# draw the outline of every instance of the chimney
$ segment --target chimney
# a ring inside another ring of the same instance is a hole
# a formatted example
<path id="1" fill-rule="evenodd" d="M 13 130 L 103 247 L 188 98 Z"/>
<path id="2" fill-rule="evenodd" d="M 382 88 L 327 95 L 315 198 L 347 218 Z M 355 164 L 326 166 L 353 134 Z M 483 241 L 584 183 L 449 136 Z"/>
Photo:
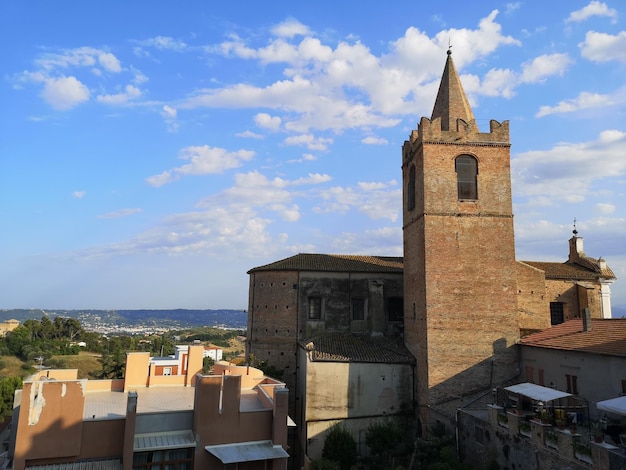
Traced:
<path id="1" fill-rule="evenodd" d="M 583 330 L 584 332 L 588 332 L 592 330 L 592 325 L 591 312 L 589 308 L 585 308 L 584 307 L 582 316 L 583 326 Z"/>

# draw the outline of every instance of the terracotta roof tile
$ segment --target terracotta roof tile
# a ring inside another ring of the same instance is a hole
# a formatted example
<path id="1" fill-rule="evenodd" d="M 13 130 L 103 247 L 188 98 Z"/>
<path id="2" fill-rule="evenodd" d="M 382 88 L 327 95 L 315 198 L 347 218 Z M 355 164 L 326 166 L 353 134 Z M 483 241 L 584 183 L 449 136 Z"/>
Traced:
<path id="1" fill-rule="evenodd" d="M 342 272 L 387 272 L 402 273 L 403 269 L 403 257 L 398 257 L 355 255 L 309 254 L 298 254 L 291 257 L 251 269 L 248 274 L 261 271 L 319 271 Z"/>
<path id="2" fill-rule="evenodd" d="M 582 319 L 574 319 L 522 338 L 519 343 L 526 346 L 585 352 L 616 356 L 626 356 L 626 319 L 599 319 L 593 318 L 591 322 L 591 328 L 588 332 L 583 331 Z"/>
<path id="3" fill-rule="evenodd" d="M 412 364 L 416 361 L 404 344 L 402 338 L 378 337 L 348 333 L 329 333 L 310 339 L 301 342 L 301 347 L 310 351 L 310 359 L 313 361 L 346 362 L 404 364 Z"/>
<path id="4" fill-rule="evenodd" d="M 553 262 L 521 261 L 524 263 L 544 271 L 547 279 L 566 279 L 589 280 L 594 280 L 600 277 L 610 279 L 614 279 L 615 275 L 608 266 L 602 271 L 597 264 L 593 269 L 593 263 L 591 258 L 586 258 L 586 267 L 580 264 L 567 262 L 563 263 Z"/>

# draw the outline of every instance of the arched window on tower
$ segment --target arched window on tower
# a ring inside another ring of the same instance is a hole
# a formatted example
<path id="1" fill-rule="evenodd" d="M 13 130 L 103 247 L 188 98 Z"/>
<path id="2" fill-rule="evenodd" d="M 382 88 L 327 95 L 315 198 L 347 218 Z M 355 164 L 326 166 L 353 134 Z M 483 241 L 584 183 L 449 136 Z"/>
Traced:
<path id="1" fill-rule="evenodd" d="M 415 182 L 416 174 L 415 167 L 416 166 L 412 165 L 409 171 L 409 179 L 407 187 L 407 210 L 411 210 L 415 208 Z"/>
<path id="2" fill-rule="evenodd" d="M 477 180 L 478 168 L 477 161 L 473 156 L 467 155 L 461 155 L 455 159 L 455 170 L 457 174 L 458 192 L 458 200 L 474 200 L 478 199 L 477 188 Z"/>

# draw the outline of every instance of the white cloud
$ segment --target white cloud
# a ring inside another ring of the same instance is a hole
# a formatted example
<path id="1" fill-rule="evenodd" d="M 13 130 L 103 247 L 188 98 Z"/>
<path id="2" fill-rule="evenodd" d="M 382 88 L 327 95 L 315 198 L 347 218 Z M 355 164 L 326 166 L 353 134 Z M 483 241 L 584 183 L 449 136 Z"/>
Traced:
<path id="1" fill-rule="evenodd" d="M 490 69 L 485 75 L 480 85 L 479 90 L 481 94 L 488 96 L 502 96 L 506 98 L 511 98 L 514 94 L 514 90 L 518 82 L 518 75 L 510 69 Z M 471 80 L 466 80 L 470 86 L 466 88 L 472 89 Z"/>
<path id="2" fill-rule="evenodd" d="M 518 10 L 519 10 L 523 3 L 519 2 L 510 2 L 512 3 L 507 3 L 505 7 L 505 14 L 507 15 L 511 15 Z"/>
<path id="3" fill-rule="evenodd" d="M 362 139 L 361 142 L 368 145 L 384 145 L 388 144 L 388 143 L 387 139 L 379 137 L 371 136 L 369 136 Z"/>
<path id="4" fill-rule="evenodd" d="M 571 202 L 582 202 L 587 198 L 594 183 L 600 179 L 610 177 L 623 177 L 626 172 L 626 161 L 623 157 L 626 152 L 626 133 L 616 130 L 608 130 L 601 133 L 595 141 L 576 143 L 562 142 L 547 150 L 539 150 L 522 153 L 515 156 L 512 161 L 512 176 L 515 193 L 519 196 L 531 198 L 536 205 L 552 205 L 560 201 Z"/>
<path id="5" fill-rule="evenodd" d="M 130 84 L 125 86 L 124 91 L 116 94 L 100 95 L 97 97 L 97 101 L 105 104 L 112 105 L 122 105 L 127 103 L 140 97 L 142 93 L 140 89 Z"/>
<path id="6" fill-rule="evenodd" d="M 189 160 L 190 163 L 163 172 L 163 173 L 149 177 L 147 181 L 151 186 L 158 187 L 177 180 L 182 176 L 189 175 L 195 175 L 218 174 L 230 169 L 241 166 L 242 162 L 252 159 L 255 153 L 249 150 L 239 150 L 234 152 L 230 152 L 222 148 L 205 146 L 192 146 L 182 149 L 179 153 L 179 159 Z"/>
<path id="7" fill-rule="evenodd" d="M 613 204 L 609 203 L 597 203 L 596 206 L 599 212 L 603 214 L 610 214 L 615 212 L 616 208 L 617 207 Z"/>
<path id="8" fill-rule="evenodd" d="M 328 145 L 332 144 L 333 140 L 332 138 L 315 137 L 311 134 L 301 134 L 303 135 L 293 136 L 288 137 L 282 142 L 286 145 L 305 145 L 308 149 L 313 150 L 324 151 L 328 149 Z"/>
<path id="9" fill-rule="evenodd" d="M 187 48 L 187 44 L 185 42 L 166 36 L 158 36 L 141 41 L 137 41 L 140 45 L 149 47 L 153 47 L 159 50 L 166 50 L 181 51 Z"/>
<path id="10" fill-rule="evenodd" d="M 99 219 L 111 219 L 125 217 L 143 212 L 141 208 L 125 208 L 119 210 L 99 215 L 98 216 Z"/>
<path id="11" fill-rule="evenodd" d="M 54 108 L 58 110 L 68 110 L 88 100 L 90 95 L 89 88 L 73 76 L 65 77 L 45 79 L 45 84 L 42 93 L 42 98 Z"/>
<path id="12" fill-rule="evenodd" d="M 572 62 L 568 55 L 564 53 L 557 53 L 553 54 L 548 54 L 537 57 L 531 61 L 523 64 L 520 81 L 524 83 L 533 83 L 541 81 L 547 77 L 557 75 L 562 76 L 566 69 Z"/>
<path id="13" fill-rule="evenodd" d="M 401 189 L 389 188 L 387 184 L 371 183 L 360 183 L 355 187 L 343 187 L 337 186 L 322 191 L 320 195 L 322 202 L 314 208 L 314 212 L 322 214 L 327 213 L 335 213 L 344 214 L 351 210 L 356 210 L 363 213 L 372 219 L 388 219 L 393 222 L 397 221 L 400 214 L 401 200 Z"/>
<path id="14" fill-rule="evenodd" d="M 601 33 L 593 31 L 586 32 L 585 41 L 578 44 L 582 56 L 594 62 L 606 62 L 614 60 L 626 63 L 626 31 L 622 31 L 615 35 L 605 33 Z"/>
<path id="15" fill-rule="evenodd" d="M 292 18 L 291 18 L 280 23 L 273 28 L 272 27 L 272 32 L 275 36 L 284 37 L 290 38 L 298 35 L 303 36 L 310 34 L 309 28 L 298 21 Z"/>
<path id="16" fill-rule="evenodd" d="M 106 70 L 110 72 L 117 73 L 121 72 L 122 68 L 119 60 L 111 53 L 103 52 L 98 55 L 98 61 L 102 67 Z"/>
<path id="17" fill-rule="evenodd" d="M 596 0 L 592 0 L 590 3 L 581 9 L 572 12 L 565 21 L 568 22 L 581 22 L 593 16 L 603 16 L 612 18 L 614 21 L 617 17 L 617 10 L 608 7 L 606 3 Z"/>
<path id="18" fill-rule="evenodd" d="M 140 71 L 132 67 L 130 69 L 134 76 L 132 80 L 135 85 L 139 85 L 144 83 L 148 81 L 149 80 L 147 76 Z"/>
<path id="19" fill-rule="evenodd" d="M 610 96 L 595 93 L 581 92 L 579 96 L 573 99 L 564 100 L 553 106 L 541 106 L 535 117 L 541 117 L 552 114 L 556 114 L 569 113 L 584 109 L 604 107 L 613 105 L 614 103 Z"/>
<path id="20" fill-rule="evenodd" d="M 99 65 L 109 72 L 117 73 L 122 70 L 121 65 L 119 61 L 114 54 L 103 50 L 89 47 L 81 47 L 72 49 L 65 49 L 58 53 L 48 53 L 44 54 L 35 61 L 41 68 L 49 72 L 59 69 L 63 69 L 71 67 L 93 67 Z"/>
<path id="21" fill-rule="evenodd" d="M 281 118 L 281 128 L 306 135 L 313 130 L 330 130 L 340 132 L 346 129 L 388 127 L 398 125 L 400 116 L 431 105 L 441 71 L 448 40 L 452 38 L 455 51 L 459 51 L 456 65 L 460 68 L 465 64 L 487 55 L 503 45 L 520 45 L 519 41 L 510 36 L 503 35 L 501 26 L 495 21 L 499 11 L 495 10 L 480 21 L 477 29 L 449 29 L 431 37 L 414 27 L 408 28 L 403 37 L 389 44 L 388 53 L 377 56 L 366 46 L 359 42 L 340 41 L 334 48 L 326 45 L 309 30 L 290 20 L 283 24 L 278 38 L 272 38 L 268 44 L 255 48 L 239 36 L 233 36 L 227 41 L 208 50 L 244 60 L 256 60 L 263 64 L 284 63 L 283 75 L 288 78 L 260 87 L 242 83 L 218 88 L 200 90 L 180 105 L 185 108 L 210 107 L 249 108 L 262 107 L 274 110 L 272 118 Z M 501 87 L 500 91 L 508 96 L 513 92 Z M 299 42 L 293 37 L 306 34 Z"/>
<path id="22" fill-rule="evenodd" d="M 177 116 L 177 110 L 167 105 L 164 105 L 162 108 L 163 115 L 168 117 L 171 118 L 176 118 Z"/>
<path id="23" fill-rule="evenodd" d="M 344 232 L 330 241 L 331 250 L 336 253 L 353 254 L 360 254 L 394 256 L 403 256 L 402 233 L 402 228 L 399 226 L 385 227 L 375 229 L 370 229 L 359 232 Z"/>
<path id="24" fill-rule="evenodd" d="M 168 132 L 175 132 L 178 130 L 177 113 L 177 109 L 167 105 L 163 105 L 161 112 L 161 116 L 164 120 L 167 126 Z"/>
<path id="25" fill-rule="evenodd" d="M 72 193 L 72 197 L 79 199 L 83 198 L 86 194 L 86 191 L 75 191 Z"/>
<path id="26" fill-rule="evenodd" d="M 277 116 L 272 116 L 266 113 L 259 113 L 254 116 L 254 120 L 257 126 L 262 128 L 271 130 L 275 131 L 280 129 L 281 123 L 281 118 Z"/>
<path id="27" fill-rule="evenodd" d="M 263 135 L 255 133 L 249 130 L 247 130 L 236 134 L 236 136 L 244 138 L 261 139 L 265 138 L 264 137 Z"/>

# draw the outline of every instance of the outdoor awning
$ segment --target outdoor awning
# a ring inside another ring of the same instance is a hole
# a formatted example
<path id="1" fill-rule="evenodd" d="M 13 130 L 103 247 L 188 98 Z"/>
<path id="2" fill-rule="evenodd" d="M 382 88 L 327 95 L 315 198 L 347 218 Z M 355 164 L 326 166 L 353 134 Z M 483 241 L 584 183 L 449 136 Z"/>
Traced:
<path id="1" fill-rule="evenodd" d="M 136 433 L 134 439 L 134 446 L 133 450 L 137 452 L 170 449 L 187 448 L 196 446 L 194 434 L 191 430 L 182 430 L 180 431 L 146 433 Z"/>
<path id="2" fill-rule="evenodd" d="M 268 440 L 266 441 L 256 441 L 219 445 L 205 446 L 206 450 L 226 464 L 255 461 L 268 460 L 289 457 L 289 454 L 279 445 L 273 445 L 272 441 Z"/>
<path id="3" fill-rule="evenodd" d="M 600 410 L 621 415 L 626 416 L 626 396 L 619 397 L 603 401 L 597 402 L 596 406 Z"/>
<path id="4" fill-rule="evenodd" d="M 512 392 L 531 398 L 531 399 L 545 402 L 569 396 L 572 394 L 530 383 L 522 383 L 505 388 L 505 390 Z"/>

